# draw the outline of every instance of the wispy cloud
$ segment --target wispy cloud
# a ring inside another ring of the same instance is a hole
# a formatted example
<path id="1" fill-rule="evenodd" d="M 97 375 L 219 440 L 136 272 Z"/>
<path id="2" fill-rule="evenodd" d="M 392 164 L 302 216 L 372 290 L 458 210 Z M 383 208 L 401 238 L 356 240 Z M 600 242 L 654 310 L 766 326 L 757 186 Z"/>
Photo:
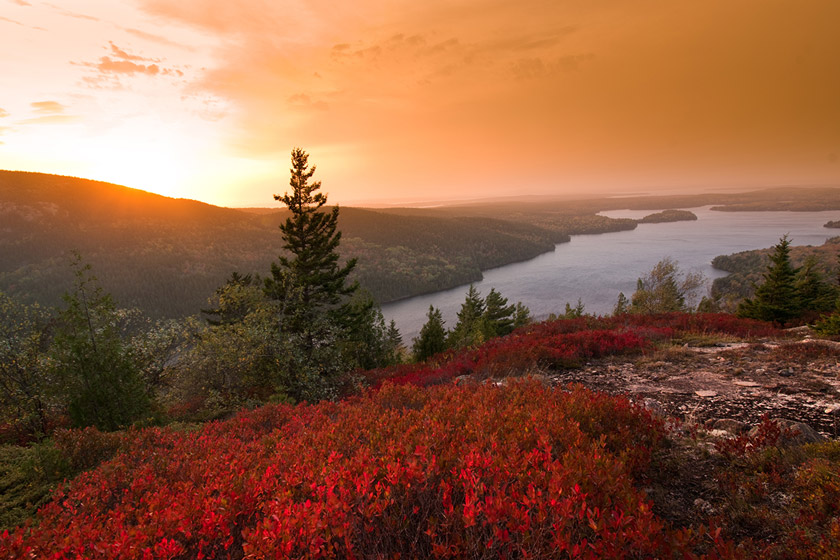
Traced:
<path id="1" fill-rule="evenodd" d="M 0 21 L 4 21 L 8 23 L 10 23 L 21 26 L 26 26 L 22 22 L 9 18 L 2 16 L 0 16 Z"/>
<path id="2" fill-rule="evenodd" d="M 4 118 L 9 116 L 10 114 L 9 112 L 4 109 L 0 108 L 0 118 Z"/>
<path id="3" fill-rule="evenodd" d="M 54 10 L 58 13 L 64 16 L 73 18 L 80 19 L 97 22 L 101 21 L 101 19 L 97 17 L 86 14 L 70 11 L 63 7 L 54 4 L 48 3 L 44 3 L 44 5 Z"/>
<path id="4" fill-rule="evenodd" d="M 28 7 L 32 4 L 24 0 L 10 0 L 14 3 L 20 6 Z"/>
<path id="5" fill-rule="evenodd" d="M 72 122 L 79 120 L 77 115 L 67 114 L 67 107 L 61 103 L 56 101 L 49 100 L 29 103 L 32 109 L 32 113 L 36 116 L 17 121 L 16 124 L 30 125 L 33 124 L 60 124 Z"/>
<path id="6" fill-rule="evenodd" d="M 164 45 L 177 47 L 186 50 L 191 51 L 195 50 L 193 48 L 158 34 L 151 33 L 135 28 L 119 27 L 124 31 L 139 38 Z"/>
<path id="7" fill-rule="evenodd" d="M 56 115 L 63 114 L 67 108 L 60 103 L 55 101 L 40 101 L 30 103 L 31 106 L 36 114 L 45 115 Z"/>
<path id="8" fill-rule="evenodd" d="M 94 87 L 100 87 L 107 86 L 119 88 L 123 86 L 119 77 L 141 75 L 152 77 L 165 76 L 180 78 L 184 76 L 183 71 L 177 68 L 164 65 L 162 59 L 146 57 L 131 53 L 109 41 L 108 54 L 99 58 L 97 62 L 88 62 L 74 63 L 94 70 L 94 75 L 85 77 L 84 81 Z"/>

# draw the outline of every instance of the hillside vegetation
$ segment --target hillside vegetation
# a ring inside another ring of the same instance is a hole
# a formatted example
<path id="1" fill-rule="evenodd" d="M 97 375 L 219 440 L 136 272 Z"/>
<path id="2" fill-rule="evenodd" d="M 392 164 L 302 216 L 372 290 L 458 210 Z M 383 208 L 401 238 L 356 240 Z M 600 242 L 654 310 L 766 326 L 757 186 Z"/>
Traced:
<path id="1" fill-rule="evenodd" d="M 102 284 L 124 306 L 137 307 L 153 317 L 179 317 L 195 313 L 232 272 L 265 274 L 280 252 L 279 224 L 287 215 L 281 211 L 260 214 L 224 208 L 193 201 L 172 199 L 112 184 L 60 176 L 1 171 L 0 184 L 0 290 L 24 300 L 54 307 L 71 284 L 68 264 L 70 251 L 76 250 L 93 265 Z M 381 302 L 480 280 L 482 269 L 521 260 L 552 250 L 555 243 L 569 238 L 532 225 L 489 218 L 463 218 L 431 216 L 400 217 L 363 209 L 342 208 L 339 227 L 343 234 L 344 258 L 360 257 L 355 277 Z"/>
<path id="2" fill-rule="evenodd" d="M 712 286 L 712 296 L 724 303 L 724 307 L 734 309 L 734 305 L 740 300 L 753 296 L 756 286 L 762 283 L 762 276 L 766 269 L 773 249 L 765 248 L 714 257 L 712 267 L 730 273 L 727 276 L 715 279 Z M 840 237 L 827 239 L 822 246 L 790 246 L 792 266 L 802 267 L 809 258 L 814 258 L 818 264 L 818 270 L 825 279 L 833 283 L 840 277 L 840 268 L 838 268 L 838 255 L 840 255 Z"/>
<path id="3" fill-rule="evenodd" d="M 104 435 L 92 429 L 63 432 L 58 444 L 69 459 L 86 468 L 106 460 L 58 490 L 33 521 L 0 536 L 3 557 L 108 558 L 489 558 L 512 557 L 553 558 L 830 558 L 839 550 L 840 450 L 834 442 L 790 449 L 781 442 L 782 431 L 767 422 L 752 434 L 722 440 L 712 448 L 720 493 L 732 497 L 731 507 L 677 522 L 665 516 L 669 510 L 647 495 L 681 492 L 679 477 L 703 462 L 700 443 L 624 397 L 599 394 L 577 387 L 549 387 L 544 377 L 608 355 L 638 355 L 690 337 L 750 338 L 781 334 L 765 324 L 724 315 L 671 315 L 562 320 L 531 325 L 485 345 L 439 356 L 425 363 L 366 374 L 378 388 L 340 402 L 311 405 L 269 405 L 194 429 L 149 428 Z M 788 506 L 770 506 L 769 490 L 784 489 Z M 744 525 L 749 510 L 749 522 L 767 525 L 745 538 Z M 542 374 L 542 380 L 515 379 L 529 372 Z M 750 507 L 737 502 L 738 496 L 754 501 Z"/>

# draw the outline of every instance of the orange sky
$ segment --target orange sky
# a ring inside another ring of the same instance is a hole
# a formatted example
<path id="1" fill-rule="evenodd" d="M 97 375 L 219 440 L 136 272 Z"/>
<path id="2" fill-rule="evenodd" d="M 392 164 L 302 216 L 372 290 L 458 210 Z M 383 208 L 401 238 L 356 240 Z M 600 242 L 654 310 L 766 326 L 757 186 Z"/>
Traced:
<path id="1" fill-rule="evenodd" d="M 836 0 L 358 0 L 177 0 L 0 0 L 0 168 L 76 175 L 223 205 L 273 205 L 272 194 L 287 190 L 290 148 L 300 146 L 309 152 L 331 202 L 446 199 L 525 194 L 757 186 L 803 183 L 840 183 L 840 3 Z"/>

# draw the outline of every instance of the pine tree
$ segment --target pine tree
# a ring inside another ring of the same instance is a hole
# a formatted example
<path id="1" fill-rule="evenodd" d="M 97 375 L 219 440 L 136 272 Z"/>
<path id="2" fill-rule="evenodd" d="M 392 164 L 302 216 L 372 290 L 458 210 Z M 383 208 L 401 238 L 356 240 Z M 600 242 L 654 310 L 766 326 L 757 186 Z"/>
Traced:
<path id="1" fill-rule="evenodd" d="M 819 269 L 819 262 L 816 256 L 810 255 L 806 259 L 797 276 L 796 283 L 796 288 L 799 298 L 799 302 L 802 311 L 828 311 L 833 309 L 837 293 L 836 289 L 827 283 Z"/>
<path id="2" fill-rule="evenodd" d="M 497 336 L 503 336 L 508 334 L 514 330 L 514 314 L 516 310 L 516 305 L 508 305 L 508 299 L 504 297 L 492 287 L 484 301 L 484 312 L 483 316 L 485 324 L 485 331 L 484 335 L 485 339 Z"/>
<path id="3" fill-rule="evenodd" d="M 446 334 L 441 311 L 430 305 L 427 315 L 427 321 L 421 329 L 419 337 L 414 340 L 413 349 L 413 354 L 416 361 L 423 361 L 436 354 L 446 349 Z"/>
<path id="4" fill-rule="evenodd" d="M 456 325 L 450 333 L 447 342 L 449 347 L 459 348 L 482 342 L 482 331 L 485 330 L 483 322 L 485 308 L 485 304 L 478 290 L 472 285 L 470 285 L 466 298 L 457 315 L 458 319 Z"/>
<path id="5" fill-rule="evenodd" d="M 532 321 L 529 308 L 520 302 L 517 302 L 515 308 L 513 319 L 513 329 L 515 330 L 528 324 Z"/>
<path id="6" fill-rule="evenodd" d="M 770 258 L 770 262 L 764 275 L 764 283 L 757 287 L 754 298 L 744 300 L 738 307 L 737 316 L 775 322 L 783 325 L 799 315 L 801 310 L 796 284 L 797 269 L 793 267 L 790 258 L 790 241 L 785 234 L 774 247 L 774 251 Z"/>
<path id="7" fill-rule="evenodd" d="M 629 307 L 630 303 L 629 301 L 623 292 L 620 292 L 615 306 L 613 311 L 613 315 L 620 315 L 625 314 L 629 312 Z"/>
<path id="8" fill-rule="evenodd" d="M 290 182 L 291 192 L 273 197 L 288 207 L 292 214 L 280 227 L 285 242 L 283 246 L 292 256 L 280 256 L 277 263 L 271 263 L 271 277 L 266 279 L 266 293 L 274 299 L 288 298 L 295 291 L 295 306 L 286 306 L 287 326 L 298 332 L 305 329 L 305 323 L 324 313 L 329 313 L 339 318 L 346 308 L 339 310 L 339 305 L 359 287 L 356 283 L 347 285 L 347 277 L 354 268 L 357 260 L 351 259 L 344 266 L 340 266 L 337 250 L 341 237 L 341 232 L 337 230 L 339 207 L 335 206 L 328 212 L 320 211 L 327 201 L 326 195 L 317 191 L 321 188 L 321 181 L 311 181 L 316 169 L 308 164 L 308 154 L 300 148 L 294 148 L 291 157 L 292 164 Z"/>

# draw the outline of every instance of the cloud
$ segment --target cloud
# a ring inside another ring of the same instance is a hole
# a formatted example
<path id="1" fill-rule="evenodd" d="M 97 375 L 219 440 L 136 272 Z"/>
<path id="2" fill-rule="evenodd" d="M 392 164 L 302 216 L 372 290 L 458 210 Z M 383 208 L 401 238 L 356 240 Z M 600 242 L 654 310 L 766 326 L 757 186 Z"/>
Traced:
<path id="1" fill-rule="evenodd" d="M 137 37 L 146 40 L 158 43 L 163 45 L 172 46 L 191 51 L 193 51 L 193 48 L 177 42 L 162 36 L 133 28 L 119 27 L 124 31 Z"/>
<path id="2" fill-rule="evenodd" d="M 511 70 L 515 78 L 519 80 L 536 80 L 545 79 L 565 73 L 572 72 L 579 70 L 583 64 L 596 58 L 591 52 L 586 54 L 572 55 L 561 56 L 547 61 L 537 58 L 526 58 L 515 61 L 511 66 Z"/>
<path id="3" fill-rule="evenodd" d="M 3 16 L 0 16 L 0 21 L 3 21 L 17 25 L 24 26 L 26 25 L 16 20 L 11 19 Z"/>
<path id="4" fill-rule="evenodd" d="M 74 115 L 65 115 L 58 114 L 54 115 L 48 115 L 39 117 L 35 117 L 18 121 L 18 124 L 60 124 L 72 122 L 79 120 L 79 117 Z"/>
<path id="5" fill-rule="evenodd" d="M 32 5 L 28 2 L 24 0 L 10 0 L 14 3 L 20 6 L 28 7 Z"/>
<path id="6" fill-rule="evenodd" d="M 267 2 L 263 0 L 139 0 L 152 16 L 215 36 L 214 62 L 191 84 L 196 90 L 229 102 L 229 146 L 258 160 L 297 145 L 341 151 L 341 159 L 363 182 L 392 184 L 388 172 L 418 186 L 464 182 L 528 182 L 519 170 L 531 167 L 546 185 L 593 173 L 603 182 L 634 180 L 646 173 L 665 183 L 678 172 L 697 178 L 714 166 L 734 169 L 773 159 L 773 154 L 837 151 L 840 74 L 825 71 L 840 64 L 834 27 L 840 7 L 836 0 L 815 0 L 799 8 L 795 0 L 679 2 L 639 0 L 631 6 L 621 2 L 558 2 L 554 0 L 432 0 Z M 665 179 L 659 168 L 676 170 Z M 146 66 L 153 62 L 119 59 Z"/>
<path id="7" fill-rule="evenodd" d="M 4 118 L 9 116 L 10 114 L 9 112 L 1 108 L 0 109 L 0 118 Z"/>
<path id="8" fill-rule="evenodd" d="M 97 22 L 101 21 L 101 19 L 96 17 L 85 14 L 80 13 L 71 11 L 57 5 L 49 3 L 44 3 L 44 5 L 54 10 L 63 16 Z"/>
<path id="9" fill-rule="evenodd" d="M 54 101 L 42 101 L 38 102 L 32 102 L 30 105 L 36 114 L 47 115 L 59 115 L 64 113 L 66 108 L 61 103 Z"/>
<path id="10" fill-rule="evenodd" d="M 313 95 L 301 93 L 290 95 L 287 99 L 289 105 L 297 109 L 326 111 L 329 107 L 328 103 L 322 100 L 313 98 L 314 94 Z"/>
<path id="11" fill-rule="evenodd" d="M 30 106 L 36 116 L 19 121 L 15 124 L 60 124 L 67 123 L 79 120 L 79 117 L 75 115 L 70 115 L 66 113 L 67 107 L 56 101 L 47 101 L 31 102 Z"/>
<path id="12" fill-rule="evenodd" d="M 95 75 L 83 77 L 83 82 L 92 87 L 99 87 L 108 86 L 118 88 L 123 86 L 120 77 L 125 76 L 131 77 L 137 75 L 143 75 L 152 77 L 165 76 L 179 78 L 184 76 L 184 72 L 176 67 L 169 67 L 162 65 L 162 60 L 157 58 L 150 58 L 130 53 L 109 41 L 108 55 L 103 56 L 96 62 L 72 63 L 93 69 Z"/>

